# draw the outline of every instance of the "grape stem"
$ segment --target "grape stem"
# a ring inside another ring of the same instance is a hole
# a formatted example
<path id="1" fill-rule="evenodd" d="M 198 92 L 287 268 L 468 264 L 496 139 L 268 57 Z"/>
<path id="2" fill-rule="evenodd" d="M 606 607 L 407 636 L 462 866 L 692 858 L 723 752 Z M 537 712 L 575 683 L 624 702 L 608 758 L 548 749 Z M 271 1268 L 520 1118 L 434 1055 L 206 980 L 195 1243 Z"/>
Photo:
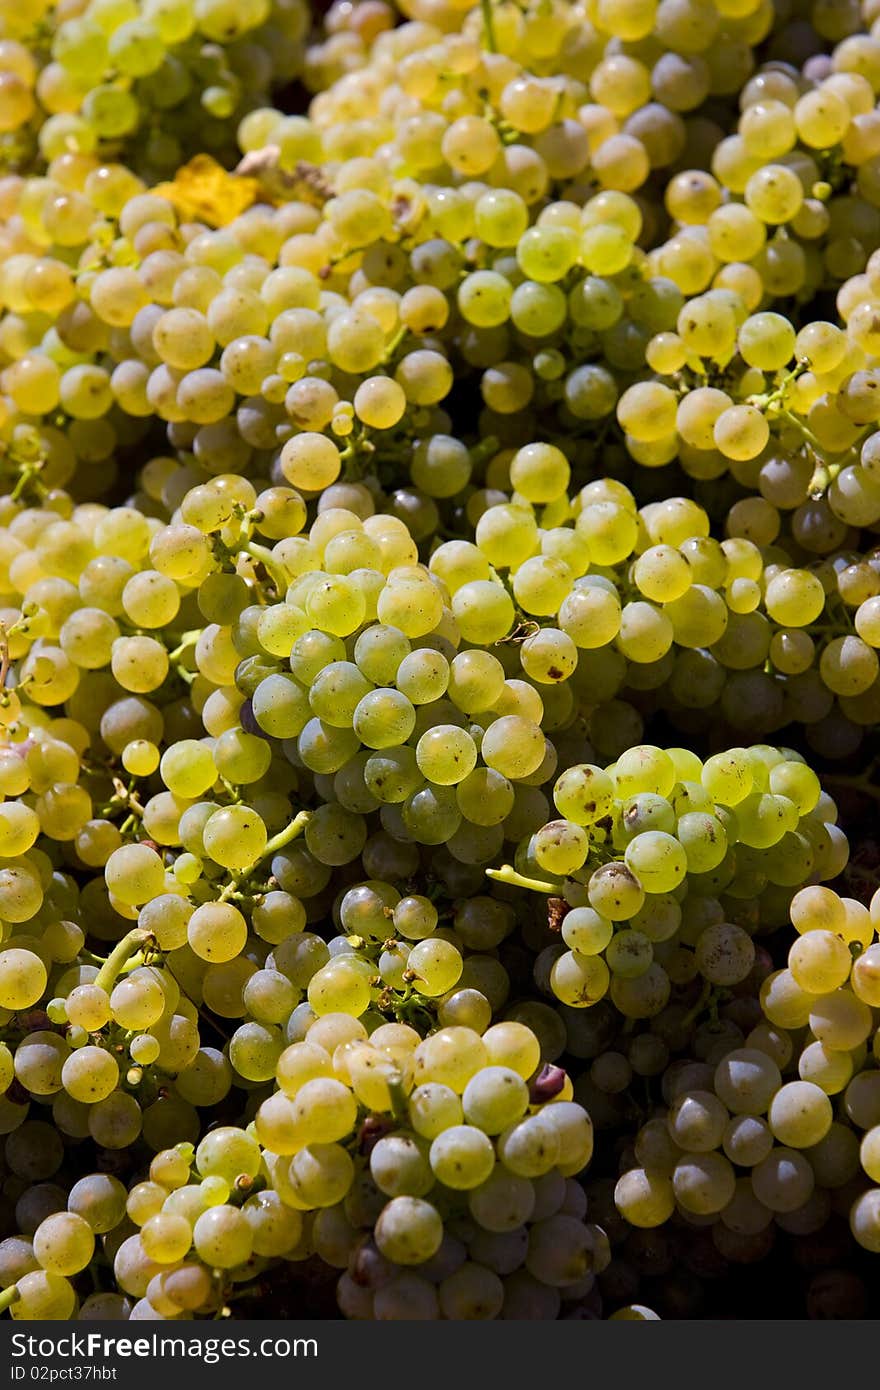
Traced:
<path id="1" fill-rule="evenodd" d="M 184 633 L 178 646 L 168 654 L 169 662 L 178 662 L 188 647 L 195 644 L 198 640 L 202 633 L 202 629 L 194 629 Z"/>
<path id="2" fill-rule="evenodd" d="M 510 865 L 505 864 L 499 869 L 489 869 L 485 870 L 486 875 L 500 882 L 547 894 L 557 894 L 556 886 L 520 874 Z"/>
<path id="3" fill-rule="evenodd" d="M 807 425 L 789 410 L 785 409 L 780 412 L 782 418 L 790 425 L 798 430 L 804 439 L 818 456 L 824 460 L 825 450 L 819 439 Z"/>
<path id="4" fill-rule="evenodd" d="M 485 30 L 486 46 L 489 52 L 495 53 L 498 51 L 496 38 L 494 28 L 494 22 L 492 10 L 492 0 L 481 0 L 481 7 L 484 26 Z"/>
<path id="5" fill-rule="evenodd" d="M 152 933 L 142 928 L 134 928 L 119 941 L 105 961 L 94 981 L 94 985 L 109 994 L 118 976 L 130 957 L 140 952 L 145 945 L 155 940 Z"/>
<path id="6" fill-rule="evenodd" d="M 0 1312 L 4 1311 L 19 1300 L 20 1296 L 17 1285 L 13 1285 L 0 1293 Z"/>
<path id="7" fill-rule="evenodd" d="M 252 541 L 248 541 L 240 548 L 246 553 L 263 565 L 271 579 L 279 598 L 283 597 L 288 587 L 288 581 L 286 576 L 275 560 L 269 549 Z"/>
<path id="8" fill-rule="evenodd" d="M 711 993 L 711 983 L 705 979 L 700 994 L 697 1000 L 681 1021 L 681 1026 L 683 1027 L 695 1021 L 699 1014 L 708 1003 Z"/>
<path id="9" fill-rule="evenodd" d="M 244 870 L 223 889 L 218 900 L 227 901 L 236 894 L 241 882 L 254 872 L 259 864 L 276 853 L 303 834 L 313 814 L 305 810 L 299 812 L 290 824 L 268 841 L 263 852 L 248 868 Z"/>
<path id="10" fill-rule="evenodd" d="M 405 1120 L 408 1115 L 408 1096 L 402 1080 L 399 1076 L 388 1082 L 388 1089 L 392 1104 L 392 1114 L 396 1120 Z"/>

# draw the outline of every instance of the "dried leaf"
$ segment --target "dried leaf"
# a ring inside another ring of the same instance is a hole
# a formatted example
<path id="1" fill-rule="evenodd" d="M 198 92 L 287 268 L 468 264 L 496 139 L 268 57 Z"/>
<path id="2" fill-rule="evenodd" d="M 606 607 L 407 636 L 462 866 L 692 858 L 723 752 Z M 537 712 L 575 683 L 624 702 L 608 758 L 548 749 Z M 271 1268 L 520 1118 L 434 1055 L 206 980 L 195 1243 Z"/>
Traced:
<path id="1" fill-rule="evenodd" d="M 178 170 L 173 181 L 158 185 L 152 191 L 171 202 L 184 220 L 203 222 L 212 227 L 225 227 L 256 201 L 260 195 L 261 189 L 257 179 L 228 172 L 210 156 L 200 153 Z"/>

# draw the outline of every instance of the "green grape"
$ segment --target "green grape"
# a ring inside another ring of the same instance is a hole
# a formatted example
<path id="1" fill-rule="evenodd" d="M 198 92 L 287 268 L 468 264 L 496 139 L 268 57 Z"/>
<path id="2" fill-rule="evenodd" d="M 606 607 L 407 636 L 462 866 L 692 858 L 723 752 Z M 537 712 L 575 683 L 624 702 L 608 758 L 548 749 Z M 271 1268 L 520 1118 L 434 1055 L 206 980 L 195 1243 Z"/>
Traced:
<path id="1" fill-rule="evenodd" d="M 638 880 L 625 862 L 613 861 L 598 867 L 591 876 L 588 885 L 589 905 L 598 913 L 612 921 L 628 920 L 642 907 L 645 896 L 644 890 Z"/>
<path id="2" fill-rule="evenodd" d="M 438 918 L 437 910 L 429 899 L 418 895 L 412 895 L 399 900 L 393 908 L 392 919 L 394 930 L 410 940 L 420 941 L 432 935 L 437 926 Z"/>
<path id="3" fill-rule="evenodd" d="M 549 982 L 554 995 L 572 1008 L 586 1008 L 595 1004 L 607 993 L 610 980 L 609 971 L 604 961 L 597 954 L 581 955 L 577 950 L 571 950 L 558 957 L 551 969 Z"/>
<path id="4" fill-rule="evenodd" d="M 45 1270 L 35 1270 L 25 1274 L 16 1284 L 18 1299 L 10 1308 L 10 1315 L 13 1319 L 32 1320 L 68 1320 L 73 1314 L 76 1303 L 76 1294 L 70 1283 L 62 1276 Z"/>
<path id="5" fill-rule="evenodd" d="M 46 987 L 47 971 L 42 959 L 31 951 L 19 948 L 11 948 L 0 951 L 0 1006 L 15 1011 L 29 1008 L 41 998 Z"/>
<path id="6" fill-rule="evenodd" d="M 513 808 L 515 799 L 513 784 L 505 777 L 490 768 L 476 768 L 456 785 L 456 798 L 459 810 L 466 821 L 475 825 L 490 826 L 503 824 Z"/>
<path id="7" fill-rule="evenodd" d="M 426 704 L 445 695 L 449 679 L 449 664 L 441 653 L 422 648 L 404 657 L 397 669 L 395 683 L 400 692 L 417 705 Z"/>
<path id="8" fill-rule="evenodd" d="M 240 911 L 230 903 L 218 902 L 204 904 L 193 912 L 187 924 L 187 938 L 190 947 L 199 958 L 208 961 L 220 962 L 233 960 L 244 947 L 247 936 L 247 925 Z"/>
<path id="9" fill-rule="evenodd" d="M 205 853 L 226 869 L 241 870 L 248 868 L 259 860 L 266 848 L 267 842 L 267 833 L 265 825 L 255 811 L 245 805 L 234 805 L 214 811 L 205 822 L 202 833 Z"/>
<path id="10" fill-rule="evenodd" d="M 534 838 L 534 855 L 539 865 L 549 873 L 562 875 L 571 874 L 582 868 L 588 853 L 589 842 L 585 831 L 575 823 L 561 820 L 548 823 L 539 830 Z"/>
<path id="11" fill-rule="evenodd" d="M 147 845 L 133 844 L 114 850 L 106 862 L 104 873 L 108 888 L 122 902 L 133 906 L 142 904 L 161 893 L 164 886 L 164 865 L 159 855 Z"/>
<path id="12" fill-rule="evenodd" d="M 373 688 L 354 663 L 344 662 L 334 662 L 324 667 L 315 677 L 308 694 L 308 700 L 312 711 L 325 722 L 335 727 L 351 728 L 355 710 L 360 700 Z"/>
<path id="13" fill-rule="evenodd" d="M 359 739 L 369 747 L 377 749 L 389 748 L 405 743 L 415 726 L 415 710 L 406 696 L 390 688 L 380 688 L 371 691 L 360 699 L 353 713 L 353 728 Z"/>
<path id="14" fill-rule="evenodd" d="M 481 746 L 481 755 L 486 765 L 502 775 L 511 778 L 527 777 L 541 765 L 545 754 L 544 737 L 538 725 L 523 717 L 511 715 L 492 720 L 485 732 Z"/>
<path id="15" fill-rule="evenodd" d="M 439 937 L 424 938 L 411 950 L 407 962 L 407 970 L 413 974 L 419 992 L 434 997 L 444 994 L 455 985 L 462 973 L 462 958 L 456 947 Z"/>
<path id="16" fill-rule="evenodd" d="M 517 1122 L 503 1131 L 497 1142 L 498 1159 L 505 1169 L 519 1177 L 535 1179 L 549 1172 L 561 1160 L 562 1146 L 560 1129 L 555 1126 L 549 1113 L 539 1112 Z"/>
<path id="17" fill-rule="evenodd" d="M 280 1030 L 269 1024 L 252 1021 L 244 1024 L 235 1031 L 230 1039 L 229 1058 L 237 1073 L 250 1082 L 264 1082 L 274 1078 L 276 1064 L 284 1046 L 284 1039 Z"/>
<path id="18" fill-rule="evenodd" d="M 405 1266 L 423 1264 L 438 1251 L 443 1235 L 443 1222 L 436 1208 L 422 1198 L 404 1195 L 393 1197 L 383 1208 L 374 1227 L 374 1238 L 380 1253 L 395 1264 Z"/>
<path id="19" fill-rule="evenodd" d="M 554 801 L 561 815 L 579 825 L 588 826 L 604 818 L 610 811 L 614 800 L 615 784 L 611 777 L 599 767 L 589 764 L 582 764 L 566 770 L 558 779 L 554 788 Z"/>
<path id="20" fill-rule="evenodd" d="M 76 1050 L 65 1060 L 61 1073 L 61 1082 L 68 1094 L 75 1100 L 88 1104 L 103 1100 L 115 1090 L 119 1080 L 119 1067 L 111 1054 L 100 1047 L 88 1045 Z"/>
<path id="21" fill-rule="evenodd" d="M 552 628 L 542 628 L 540 632 L 527 637 L 520 649 L 520 660 L 527 676 L 543 685 L 552 685 L 563 681 L 573 674 L 577 667 L 578 657 L 576 644 L 568 633 Z"/>
<path id="22" fill-rule="evenodd" d="M 253 1248 L 253 1236 L 247 1219 L 241 1211 L 225 1205 L 217 1205 L 202 1213 L 196 1221 L 193 1230 L 193 1244 L 199 1256 L 209 1267 L 230 1268 L 243 1263 L 249 1258 Z"/>
<path id="23" fill-rule="evenodd" d="M 830 1100 L 822 1089 L 810 1082 L 794 1081 L 782 1086 L 772 1099 L 768 1112 L 768 1120 L 776 1140 L 787 1147 L 799 1149 L 809 1147 L 825 1138 L 832 1121 L 832 1109 Z"/>
<path id="24" fill-rule="evenodd" d="M 508 318 L 512 294 L 512 285 L 502 275 L 492 271 L 475 271 L 465 277 L 459 287 L 457 299 L 459 311 L 467 322 L 479 328 L 492 328 L 505 322 Z"/>
<path id="25" fill-rule="evenodd" d="M 427 780 L 437 785 L 450 786 L 463 781 L 474 769 L 477 758 L 477 750 L 473 740 L 469 734 L 453 725 L 440 724 L 431 729 L 420 738 L 416 748 L 416 760 L 420 771 Z"/>
<path id="26" fill-rule="evenodd" d="M 467 641 L 481 645 L 497 641 L 508 633 L 514 621 L 514 609 L 512 601 L 502 586 L 488 580 L 476 580 L 463 584 L 452 597 L 452 611 L 462 636 Z"/>
<path id="27" fill-rule="evenodd" d="M 436 1178 L 446 1186 L 456 1190 L 470 1190 L 479 1186 L 487 1180 L 495 1165 L 495 1155 L 491 1141 L 483 1131 L 471 1124 L 460 1124 L 447 1127 L 432 1141 L 429 1155 L 431 1168 Z"/>
<path id="28" fill-rule="evenodd" d="M 715 923 L 704 930 L 696 941 L 695 960 L 700 972 L 710 983 L 728 987 L 744 980 L 752 970 L 755 960 L 755 948 L 748 934 L 735 924 L 727 923 Z"/>
<path id="29" fill-rule="evenodd" d="M 627 929 L 616 933 L 605 950 L 605 962 L 615 978 L 627 979 L 637 979 L 647 972 L 653 962 L 653 949 L 649 940 L 639 932 Z"/>
<path id="30" fill-rule="evenodd" d="M 754 779 L 750 762 L 745 749 L 730 749 L 726 753 L 714 755 L 707 759 L 702 772 L 702 783 L 714 802 L 728 806 L 737 806 L 750 794 Z"/>
<path id="31" fill-rule="evenodd" d="M 470 714 L 476 714 L 490 709 L 496 704 L 504 689 L 504 669 L 498 659 L 490 653 L 474 649 L 457 654 L 450 663 L 447 690 L 448 696 L 457 707 Z"/>
<path id="32" fill-rule="evenodd" d="M 710 872 L 723 862 L 728 848 L 728 839 L 724 826 L 717 816 L 707 812 L 693 811 L 679 817 L 675 826 L 675 835 L 686 855 L 688 873 Z"/>

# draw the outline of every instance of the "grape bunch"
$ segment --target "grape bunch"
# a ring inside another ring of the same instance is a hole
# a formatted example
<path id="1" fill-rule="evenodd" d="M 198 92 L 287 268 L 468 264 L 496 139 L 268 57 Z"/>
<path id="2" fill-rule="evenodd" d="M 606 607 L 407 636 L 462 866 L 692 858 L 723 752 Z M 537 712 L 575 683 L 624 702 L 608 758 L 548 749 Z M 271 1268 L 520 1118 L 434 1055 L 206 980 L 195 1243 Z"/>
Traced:
<path id="1" fill-rule="evenodd" d="M 568 908 L 559 926 L 564 946 L 549 947 L 535 959 L 535 977 L 570 1008 L 588 1008 L 607 994 L 626 1019 L 649 1018 L 661 1012 L 670 996 L 670 977 L 679 985 L 700 977 L 707 989 L 739 985 L 751 975 L 757 955 L 750 932 L 724 916 L 727 903 L 753 902 L 762 923 L 773 922 L 801 883 L 835 877 L 846 861 L 848 845 L 835 823 L 836 809 L 807 765 L 772 748 L 733 749 L 711 756 L 703 766 L 690 751 L 638 745 L 624 753 L 610 770 L 587 764 L 567 768 L 554 787 L 554 800 L 562 818 L 548 822 L 519 846 L 514 865 L 488 872 L 504 881 L 562 895 Z"/>
<path id="2" fill-rule="evenodd" d="M 85 1298 L 78 1317 L 175 1318 L 191 1312 L 209 1314 L 219 1308 L 227 1278 L 251 1279 L 279 1258 L 299 1263 L 314 1254 L 341 1273 L 337 1297 L 346 1316 L 384 1320 L 437 1318 L 556 1317 L 561 1299 L 576 1300 L 589 1290 L 608 1253 L 604 1233 L 586 1222 L 583 1188 L 568 1179 L 589 1161 L 593 1134 L 586 1113 L 569 1099 L 572 1084 L 558 1068 L 541 1070 L 538 1039 L 521 1023 L 498 1023 L 481 1034 L 463 1025 L 441 1029 L 424 1040 L 407 1024 L 383 1024 L 370 1035 L 353 1014 L 330 1012 L 317 1018 L 264 1068 L 278 1088 L 261 1103 L 248 1127 L 217 1126 L 197 1142 L 157 1150 L 147 1176 L 129 1188 L 109 1174 L 91 1173 L 76 1182 L 59 1208 L 47 1191 L 20 1203 L 21 1234 L 0 1244 L 4 1285 L 17 1288 L 12 1317 L 61 1319 L 74 1315 L 78 1302 L 70 1280 L 90 1263 L 98 1239 L 113 1267 L 118 1293 Z M 50 1166 L 39 1156 L 42 1125 L 32 1122 L 17 1130 L 16 1172 Z M 97 1090 L 101 1072 L 93 1058 L 79 1068 Z M 13 964 L 3 952 L 0 971 L 8 985 Z M 64 1089 L 75 1096 L 85 1089 L 65 1074 Z M 254 1039 L 241 1049 L 261 1057 Z"/>
<path id="3" fill-rule="evenodd" d="M 5 5 L 0 23 L 0 156 L 6 169 L 23 174 L 40 173 L 60 158 L 75 156 L 74 163 L 109 161 L 135 187 L 173 172 L 191 156 L 206 150 L 228 158 L 236 149 L 230 125 L 301 71 L 309 22 L 308 8 L 298 0 L 251 0 L 238 6 L 215 0 L 94 0 L 67 11 L 52 0 L 30 0 L 22 6 Z"/>
<path id="4" fill-rule="evenodd" d="M 648 1120 L 635 1139 L 635 1164 L 620 1175 L 614 1199 L 628 1222 L 641 1229 L 663 1224 L 676 1209 L 720 1224 L 716 1244 L 748 1263 L 766 1252 L 771 1222 L 800 1235 L 820 1230 L 834 1206 L 845 1209 L 854 1238 L 863 1248 L 876 1253 L 880 1246 L 877 1146 L 880 1135 L 876 1018 L 878 951 L 876 936 L 877 912 L 819 885 L 802 888 L 791 901 L 791 922 L 797 935 L 789 951 L 787 967 L 768 974 L 760 989 L 762 1020 L 738 1047 L 710 1060 L 684 1063 L 664 1096 L 668 1107 Z"/>

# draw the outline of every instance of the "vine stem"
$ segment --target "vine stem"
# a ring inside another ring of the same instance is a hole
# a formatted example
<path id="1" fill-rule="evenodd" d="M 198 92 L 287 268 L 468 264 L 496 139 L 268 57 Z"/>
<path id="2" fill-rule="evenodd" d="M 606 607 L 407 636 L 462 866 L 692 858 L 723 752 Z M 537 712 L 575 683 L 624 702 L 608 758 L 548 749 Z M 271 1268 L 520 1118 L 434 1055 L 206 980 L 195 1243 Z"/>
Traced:
<path id="1" fill-rule="evenodd" d="M 688 1025 L 694 1021 L 699 1014 L 708 1003 L 711 995 L 711 983 L 708 981 L 704 981 L 700 995 L 694 1005 L 685 1015 L 681 1022 L 682 1026 Z"/>
<path id="2" fill-rule="evenodd" d="M 797 429 L 805 440 L 818 455 L 821 459 L 825 458 L 825 449 L 817 437 L 809 427 L 789 410 L 783 409 L 780 413 L 780 417 L 793 427 Z"/>
<path id="3" fill-rule="evenodd" d="M 550 895 L 558 895 L 558 887 L 520 874 L 510 865 L 505 864 L 499 869 L 490 869 L 484 870 L 487 876 L 497 881 Z"/>
<path id="4" fill-rule="evenodd" d="M 13 1285 L 0 1293 L 0 1312 L 4 1311 L 19 1300 L 20 1296 L 17 1285 Z"/>
<path id="5" fill-rule="evenodd" d="M 168 653 L 169 662 L 174 662 L 179 661 L 188 647 L 194 645 L 198 640 L 202 633 L 203 629 L 194 629 L 184 633 L 179 644 L 175 649 Z"/>
<path id="6" fill-rule="evenodd" d="M 146 944 L 154 941 L 153 933 L 141 928 L 134 928 L 119 941 L 105 961 L 94 981 L 94 985 L 110 993 L 118 975 L 131 957 L 139 953 Z"/>
<path id="7" fill-rule="evenodd" d="M 248 868 L 244 870 L 222 890 L 218 901 L 227 901 L 237 893 L 241 881 L 253 873 L 257 866 L 266 859 L 272 856 L 303 834 L 312 816 L 311 812 L 303 810 L 299 812 L 290 824 L 268 841 L 262 854 Z"/>
<path id="8" fill-rule="evenodd" d="M 485 32 L 486 46 L 489 52 L 496 53 L 498 50 L 494 27 L 494 20 L 492 10 L 492 0 L 481 0 L 481 8 Z"/>
<path id="9" fill-rule="evenodd" d="M 289 582 L 286 576 L 269 549 L 251 540 L 241 546 L 241 550 L 262 564 L 272 580 L 279 598 L 283 597 L 287 590 Z"/>

